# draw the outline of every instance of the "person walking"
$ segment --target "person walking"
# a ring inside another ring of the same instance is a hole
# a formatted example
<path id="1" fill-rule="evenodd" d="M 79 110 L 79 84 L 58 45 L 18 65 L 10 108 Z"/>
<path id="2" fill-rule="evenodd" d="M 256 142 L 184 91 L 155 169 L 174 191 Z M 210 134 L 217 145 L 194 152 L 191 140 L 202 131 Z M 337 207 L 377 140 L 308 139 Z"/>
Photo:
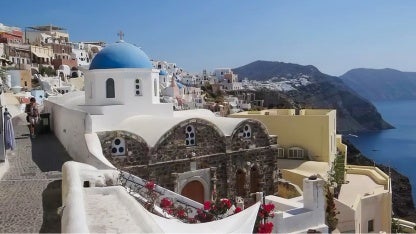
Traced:
<path id="1" fill-rule="evenodd" d="M 36 100 L 33 96 L 31 99 L 30 97 L 30 103 L 27 104 L 25 110 L 26 114 L 27 112 L 27 116 L 26 118 L 29 123 L 30 136 L 33 138 L 35 138 L 36 137 L 35 132 L 35 128 L 39 120 L 39 112 Z"/>

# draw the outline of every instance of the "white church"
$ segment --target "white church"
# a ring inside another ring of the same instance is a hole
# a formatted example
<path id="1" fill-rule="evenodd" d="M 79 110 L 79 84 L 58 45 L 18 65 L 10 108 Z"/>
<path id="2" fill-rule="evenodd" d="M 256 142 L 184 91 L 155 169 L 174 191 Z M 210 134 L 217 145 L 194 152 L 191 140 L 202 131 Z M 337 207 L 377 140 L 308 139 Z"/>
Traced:
<path id="1" fill-rule="evenodd" d="M 223 197 L 250 199 L 250 193 L 263 191 L 266 195 L 273 195 L 277 190 L 277 137 L 269 135 L 266 128 L 261 122 L 251 119 L 217 117 L 208 110 L 174 111 L 172 103 L 160 103 L 159 76 L 160 70 L 154 68 L 148 56 L 138 47 L 123 41 L 119 41 L 104 48 L 95 56 L 85 74 L 85 90 L 65 94 L 59 97 L 50 98 L 44 102 L 44 112 L 51 113 L 51 127 L 54 133 L 74 160 L 89 166 L 74 166 L 64 170 L 63 187 L 63 201 L 67 207 L 63 217 L 63 230 L 83 232 L 89 229 L 70 229 L 79 223 L 72 221 L 81 213 L 86 212 L 79 200 L 88 196 L 88 191 L 73 180 L 92 180 L 89 184 L 93 187 L 99 176 L 102 180 L 105 176 L 101 171 L 119 169 L 130 173 L 135 176 L 154 181 L 159 185 L 177 194 L 201 203 L 212 198 L 212 192 L 216 191 Z M 269 201 L 285 209 L 276 215 L 274 222 L 279 224 L 274 231 L 306 231 L 312 229 L 326 232 L 321 179 L 305 182 L 315 184 L 305 191 L 305 205 L 300 198 L 287 203 L 281 199 L 269 197 Z M 137 214 L 133 204 L 126 201 L 122 202 L 132 213 Z M 288 215 L 291 209 L 296 210 L 297 215 Z M 295 221 L 306 218 L 310 220 L 305 223 Z M 95 232 L 110 231 L 98 229 L 88 231 Z M 285 226 L 285 221 L 292 225 Z M 87 173 L 81 169 L 88 168 Z M 244 230 L 235 229 L 240 232 Z"/>

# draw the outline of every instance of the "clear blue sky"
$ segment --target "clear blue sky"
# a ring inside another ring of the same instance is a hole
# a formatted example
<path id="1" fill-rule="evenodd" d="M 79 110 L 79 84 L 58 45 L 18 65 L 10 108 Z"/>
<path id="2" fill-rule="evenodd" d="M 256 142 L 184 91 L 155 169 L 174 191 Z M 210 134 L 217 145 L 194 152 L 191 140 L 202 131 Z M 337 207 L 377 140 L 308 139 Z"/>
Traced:
<path id="1" fill-rule="evenodd" d="M 257 60 L 282 61 L 315 66 L 323 72 L 332 75 L 341 75 L 350 69 L 359 67 L 376 68 L 392 68 L 404 71 L 416 71 L 416 1 L 352 0 L 339 1 L 335 0 L 194 0 L 70 0 L 47 0 L 37 1 L 14 0 L 2 2 L 0 23 L 10 26 L 23 27 L 52 24 L 66 28 L 70 34 L 71 41 L 104 41 L 110 43 L 117 41 L 117 31 L 122 30 L 125 34 L 125 41 L 139 45 L 153 59 L 175 62 L 186 70 L 199 73 L 204 68 L 211 70 L 217 67 L 238 67 Z"/>

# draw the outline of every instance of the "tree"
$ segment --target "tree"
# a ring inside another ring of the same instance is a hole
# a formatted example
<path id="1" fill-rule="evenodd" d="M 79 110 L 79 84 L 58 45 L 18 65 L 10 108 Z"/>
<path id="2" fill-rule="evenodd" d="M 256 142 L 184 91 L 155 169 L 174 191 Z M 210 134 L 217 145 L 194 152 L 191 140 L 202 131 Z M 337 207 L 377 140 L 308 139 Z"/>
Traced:
<path id="1" fill-rule="evenodd" d="M 39 72 L 43 77 L 46 73 L 47 76 L 53 76 L 57 73 L 55 71 L 52 67 L 46 66 L 46 67 L 41 65 L 39 67 Z"/>
<path id="2" fill-rule="evenodd" d="M 333 186 L 335 190 L 334 193 L 335 193 L 335 197 L 338 197 L 339 191 L 341 189 L 341 185 L 344 183 L 345 179 L 345 156 L 340 154 L 337 154 L 335 160 L 333 161 L 331 170 L 328 174 L 328 181 L 330 184 L 330 186 Z"/>
<path id="3" fill-rule="evenodd" d="M 325 185 L 326 195 L 326 207 L 325 211 L 326 223 L 329 229 L 329 232 L 331 232 L 336 229 L 338 222 L 336 215 L 340 213 L 336 211 L 336 210 L 333 193 L 330 191 L 330 187 L 328 183 Z"/>

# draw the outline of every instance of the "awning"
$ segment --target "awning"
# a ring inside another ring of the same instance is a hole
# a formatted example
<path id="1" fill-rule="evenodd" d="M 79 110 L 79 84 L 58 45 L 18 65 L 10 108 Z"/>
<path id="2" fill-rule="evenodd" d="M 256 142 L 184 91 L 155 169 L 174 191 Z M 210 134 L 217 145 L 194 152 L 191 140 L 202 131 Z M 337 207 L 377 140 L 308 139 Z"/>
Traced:
<path id="1" fill-rule="evenodd" d="M 50 58 L 46 53 L 38 52 L 34 51 L 30 51 L 36 56 L 42 58 Z"/>

